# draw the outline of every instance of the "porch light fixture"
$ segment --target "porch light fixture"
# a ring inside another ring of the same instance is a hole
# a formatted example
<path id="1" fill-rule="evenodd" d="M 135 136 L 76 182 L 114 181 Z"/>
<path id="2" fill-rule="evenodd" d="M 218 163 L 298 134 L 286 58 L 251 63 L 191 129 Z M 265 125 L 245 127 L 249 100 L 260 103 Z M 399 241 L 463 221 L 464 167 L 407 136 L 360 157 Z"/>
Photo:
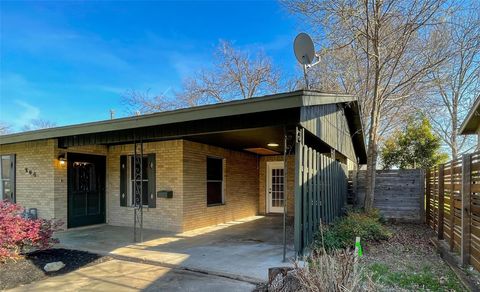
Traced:
<path id="1" fill-rule="evenodd" d="M 267 146 L 272 147 L 277 147 L 280 145 L 277 143 L 268 143 Z"/>
<path id="2" fill-rule="evenodd" d="M 61 166 L 65 165 L 66 161 L 66 155 L 67 154 L 64 153 L 60 154 L 58 158 L 60 165 L 63 165 Z"/>

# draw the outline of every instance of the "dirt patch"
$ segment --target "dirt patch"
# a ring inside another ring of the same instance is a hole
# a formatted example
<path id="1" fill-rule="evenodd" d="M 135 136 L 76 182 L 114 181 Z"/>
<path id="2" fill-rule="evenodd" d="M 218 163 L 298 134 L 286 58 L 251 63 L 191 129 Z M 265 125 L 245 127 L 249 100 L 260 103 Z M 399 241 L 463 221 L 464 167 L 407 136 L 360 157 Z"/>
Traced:
<path id="1" fill-rule="evenodd" d="M 366 270 L 370 273 L 373 280 L 387 290 L 404 291 L 418 290 L 439 291 L 464 291 L 465 289 L 454 273 L 446 263 L 439 256 L 430 240 L 434 235 L 433 231 L 427 226 L 422 224 L 392 224 L 387 227 L 392 231 L 393 235 L 390 240 L 379 243 L 369 243 L 364 247 L 365 251 L 362 260 Z"/>
<path id="2" fill-rule="evenodd" d="M 55 276 L 65 274 L 86 266 L 93 265 L 110 260 L 110 258 L 87 252 L 64 249 L 48 249 L 50 250 L 38 251 L 30 253 L 21 258 L 14 261 L 13 260 L 0 264 L 0 290 L 13 288 L 22 285 L 37 281 L 47 277 Z M 43 268 L 45 264 L 56 261 L 62 261 L 66 266 L 57 272 L 45 272 Z"/>

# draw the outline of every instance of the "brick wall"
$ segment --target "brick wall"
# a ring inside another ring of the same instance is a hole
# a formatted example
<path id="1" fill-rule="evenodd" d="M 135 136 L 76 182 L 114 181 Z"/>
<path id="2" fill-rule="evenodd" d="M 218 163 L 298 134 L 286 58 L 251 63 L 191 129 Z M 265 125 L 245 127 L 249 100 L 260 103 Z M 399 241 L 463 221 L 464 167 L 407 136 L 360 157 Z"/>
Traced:
<path id="1" fill-rule="evenodd" d="M 258 191 L 259 195 L 259 214 L 266 214 L 266 189 L 267 179 L 266 175 L 267 169 L 267 162 L 274 161 L 283 161 L 283 155 L 279 155 L 277 156 L 264 156 L 260 158 L 259 165 L 259 187 Z M 294 199 L 295 167 L 295 156 L 290 154 L 287 158 L 287 194 L 287 213 L 290 217 L 294 215 Z"/>
<path id="2" fill-rule="evenodd" d="M 144 228 L 153 229 L 165 230 L 178 232 L 182 231 L 183 203 L 183 166 L 182 164 L 183 140 L 175 140 L 171 141 L 144 143 L 144 154 L 156 153 L 156 190 L 173 190 L 173 198 L 156 198 L 156 208 L 145 208 L 143 217 L 144 223 Z M 107 223 L 112 225 L 127 226 L 133 226 L 134 218 L 134 213 L 132 207 L 120 207 L 120 155 L 133 155 L 133 144 L 126 145 L 110 146 L 108 151 L 107 164 Z"/>
<path id="3" fill-rule="evenodd" d="M 255 155 L 188 141 L 184 141 L 183 161 L 184 163 L 183 173 L 184 179 L 184 194 L 183 198 L 184 217 L 183 226 L 184 230 L 188 230 L 226 222 L 258 214 L 258 169 L 257 158 Z M 207 207 L 206 188 L 206 164 L 207 156 L 224 157 L 224 192 L 225 204 L 216 206 Z"/>
<path id="4" fill-rule="evenodd" d="M 56 218 L 54 211 L 54 170 L 58 166 L 54 154 L 54 148 L 56 144 L 56 140 L 42 140 L 38 141 L 28 142 L 14 144 L 0 145 L 0 154 L 16 154 L 16 202 L 24 207 L 29 208 L 33 207 L 38 209 L 38 215 L 43 218 L 48 219 Z M 25 169 L 33 172 L 30 175 Z"/>
<path id="5" fill-rule="evenodd" d="M 281 160 L 282 156 L 258 158 L 252 154 L 182 140 L 144 143 L 144 154 L 156 153 L 156 190 L 173 190 L 173 199 L 157 198 L 156 208 L 144 209 L 144 228 L 166 230 L 178 232 L 217 224 L 255 215 L 265 210 L 265 168 L 267 160 Z M 58 157 L 61 153 L 68 152 L 103 155 L 107 156 L 106 199 L 106 222 L 112 225 L 133 226 L 133 209 L 129 207 L 120 207 L 119 189 L 120 185 L 120 155 L 133 155 L 133 145 L 102 146 L 98 145 L 75 147 L 64 149 L 57 148 L 57 139 L 46 140 L 6 145 L 0 145 L 0 154 L 16 154 L 16 184 L 17 202 L 27 208 L 32 207 L 38 208 L 39 216 L 45 218 L 55 218 L 67 222 L 67 166 L 59 163 Z M 224 163 L 225 205 L 206 207 L 206 162 L 207 156 L 225 157 Z M 25 167 L 35 172 L 36 176 L 25 173 Z M 292 169 L 289 175 L 295 174 Z M 293 167 L 293 159 L 289 166 Z M 293 182 L 288 183 L 293 188 Z"/>

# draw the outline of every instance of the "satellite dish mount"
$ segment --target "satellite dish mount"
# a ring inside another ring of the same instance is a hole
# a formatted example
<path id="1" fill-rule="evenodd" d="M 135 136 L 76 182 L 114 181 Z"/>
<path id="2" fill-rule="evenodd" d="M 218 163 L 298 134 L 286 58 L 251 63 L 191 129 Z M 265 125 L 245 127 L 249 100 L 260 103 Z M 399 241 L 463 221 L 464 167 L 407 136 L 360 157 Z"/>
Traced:
<path id="1" fill-rule="evenodd" d="M 318 64 L 320 61 L 319 55 L 315 53 L 315 50 L 313 41 L 309 35 L 302 32 L 297 35 L 294 41 L 294 52 L 298 62 L 302 65 L 303 69 L 306 89 L 309 89 L 307 70 L 308 69 Z M 315 59 L 317 59 L 315 63 Z"/>

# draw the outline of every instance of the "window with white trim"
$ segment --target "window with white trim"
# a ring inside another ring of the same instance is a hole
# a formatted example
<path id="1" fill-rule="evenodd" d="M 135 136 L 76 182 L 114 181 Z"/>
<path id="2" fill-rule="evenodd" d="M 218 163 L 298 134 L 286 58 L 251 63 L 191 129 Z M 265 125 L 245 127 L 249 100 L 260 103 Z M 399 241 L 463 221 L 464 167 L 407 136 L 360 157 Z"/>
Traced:
<path id="1" fill-rule="evenodd" d="M 129 156 L 128 163 L 128 201 L 131 207 L 134 205 L 135 183 L 135 169 L 134 156 Z M 149 195 L 148 188 L 148 156 L 144 155 L 142 158 L 142 166 L 143 170 L 141 183 L 142 189 L 142 204 L 147 207 L 148 203 L 148 193 Z M 138 167 L 136 171 L 141 171 Z"/>
<path id="2" fill-rule="evenodd" d="M 7 200 L 11 202 L 15 202 L 16 198 L 15 193 L 15 155 L 13 154 L 11 155 L 0 155 L 0 200 Z"/>

